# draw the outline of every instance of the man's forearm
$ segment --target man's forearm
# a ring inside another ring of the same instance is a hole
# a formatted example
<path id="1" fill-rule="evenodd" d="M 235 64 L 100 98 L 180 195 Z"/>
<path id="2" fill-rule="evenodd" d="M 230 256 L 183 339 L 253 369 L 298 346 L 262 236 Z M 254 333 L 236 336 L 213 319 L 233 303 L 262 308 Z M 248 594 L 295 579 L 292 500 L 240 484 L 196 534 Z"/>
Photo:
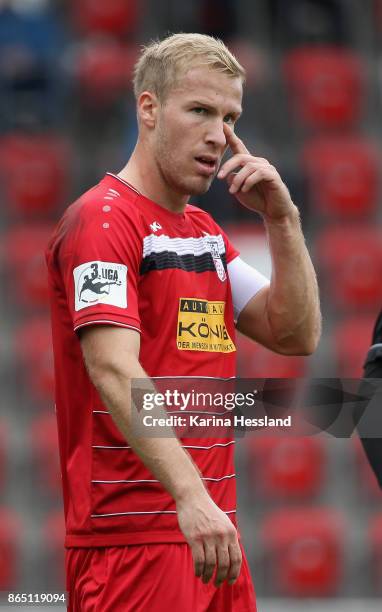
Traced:
<path id="1" fill-rule="evenodd" d="M 272 276 L 267 307 L 267 312 L 270 326 L 279 343 L 287 349 L 299 349 L 303 352 L 310 353 L 315 349 L 320 335 L 321 321 L 318 286 L 314 269 L 307 249 L 302 231 L 297 206 L 290 214 L 280 219 L 265 219 L 265 225 L 267 232 L 272 261 Z"/>
<path id="2" fill-rule="evenodd" d="M 181 445 L 172 429 L 168 433 L 160 431 L 161 436 L 153 437 L 143 437 L 138 424 L 133 421 L 135 395 L 140 396 L 145 392 L 155 393 L 155 387 L 141 366 L 138 359 L 140 347 L 139 335 L 136 331 L 112 326 L 99 326 L 86 327 L 81 334 L 81 345 L 87 370 L 92 381 L 118 428 L 137 455 L 173 498 L 176 504 L 176 516 L 179 527 L 191 550 L 194 562 L 195 575 L 207 583 L 216 569 L 215 582 L 217 587 L 226 579 L 231 585 L 239 576 L 242 557 L 236 529 L 226 513 L 226 509 L 220 509 L 212 499 L 204 485 L 200 474 L 187 452 Z M 167 413 L 158 406 L 155 416 L 165 417 Z"/>
<path id="3" fill-rule="evenodd" d="M 104 404 L 109 410 L 113 419 L 133 450 L 140 458 L 145 465 L 160 482 L 173 498 L 177 502 L 185 497 L 203 495 L 207 493 L 197 469 L 188 453 L 180 444 L 172 429 L 169 433 L 169 437 L 139 437 L 134 430 L 132 415 L 135 407 L 131 405 L 131 395 L 132 384 L 135 379 L 147 379 L 147 390 L 154 391 L 152 383 L 138 363 L 133 378 L 121 370 L 105 372 L 99 378 L 94 381 Z M 165 417 L 166 413 L 161 410 L 160 416 Z"/>

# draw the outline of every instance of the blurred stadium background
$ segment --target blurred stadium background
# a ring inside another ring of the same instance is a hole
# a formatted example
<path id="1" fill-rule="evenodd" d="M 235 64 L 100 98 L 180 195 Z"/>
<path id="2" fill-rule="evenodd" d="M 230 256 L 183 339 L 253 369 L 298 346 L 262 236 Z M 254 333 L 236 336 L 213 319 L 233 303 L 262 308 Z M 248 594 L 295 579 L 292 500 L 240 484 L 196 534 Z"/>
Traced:
<path id="1" fill-rule="evenodd" d="M 194 0 L 182 3 L 173 0 L 0 0 L 0 258 L 2 339 L 0 344 L 2 405 L 0 419 L 0 590 L 49 591 L 63 588 L 62 549 L 63 525 L 53 398 L 52 361 L 43 250 L 52 227 L 68 203 L 110 171 L 119 172 L 137 138 L 134 101 L 130 83 L 131 70 L 141 43 L 171 31 L 199 31 L 223 38 L 249 72 L 242 117 L 237 129 L 252 151 L 271 160 L 285 180 L 301 212 L 304 230 L 318 273 L 323 306 L 324 333 L 318 352 L 310 358 L 282 358 L 239 339 L 238 367 L 241 377 L 360 377 L 375 317 L 382 304 L 382 241 L 380 199 L 382 84 L 382 2 L 378 0 Z M 262 612 L 297 610 L 379 610 L 382 587 L 382 497 L 355 439 L 339 440 L 323 435 L 297 439 L 247 438 L 238 445 L 239 518 Z M 215 183 L 207 195 L 196 200 L 224 226 L 244 257 L 265 272 L 270 269 L 261 222 L 231 199 L 224 185 Z"/>

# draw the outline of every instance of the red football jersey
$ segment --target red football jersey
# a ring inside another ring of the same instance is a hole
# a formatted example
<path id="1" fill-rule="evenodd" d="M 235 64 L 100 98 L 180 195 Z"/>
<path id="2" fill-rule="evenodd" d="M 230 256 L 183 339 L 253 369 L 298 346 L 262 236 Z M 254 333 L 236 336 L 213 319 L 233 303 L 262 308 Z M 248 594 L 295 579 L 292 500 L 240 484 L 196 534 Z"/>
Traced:
<path id="1" fill-rule="evenodd" d="M 102 181 L 68 208 L 56 229 L 47 249 L 56 381 L 56 402 L 67 536 L 66 546 L 106 546 L 155 542 L 179 542 L 185 540 L 178 526 L 174 501 L 129 447 L 100 398 L 86 371 L 77 330 L 87 325 L 108 324 L 135 329 L 141 333 L 140 363 L 150 377 L 206 377 L 227 378 L 235 376 L 235 335 L 232 299 L 227 264 L 238 255 L 221 229 L 206 212 L 189 204 L 183 213 L 173 213 L 148 199 L 119 177 L 107 173 Z M 197 465 L 213 499 L 235 524 L 236 500 L 234 462 L 234 439 L 203 438 L 182 441 Z"/>

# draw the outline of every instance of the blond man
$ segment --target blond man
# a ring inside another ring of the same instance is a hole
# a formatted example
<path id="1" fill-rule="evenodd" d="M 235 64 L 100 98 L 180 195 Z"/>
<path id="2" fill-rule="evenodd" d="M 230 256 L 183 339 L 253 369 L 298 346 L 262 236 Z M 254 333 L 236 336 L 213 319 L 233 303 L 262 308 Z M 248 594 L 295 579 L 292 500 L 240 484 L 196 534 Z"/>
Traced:
<path id="1" fill-rule="evenodd" d="M 47 250 L 51 293 L 53 336 L 56 372 L 56 398 L 65 507 L 69 610 L 85 612 L 156 612 L 180 608 L 183 612 L 256 610 L 254 591 L 237 528 L 234 460 L 234 440 L 158 438 L 136 436 L 132 424 L 130 397 L 131 381 L 148 377 L 194 377 L 229 378 L 235 375 L 235 328 L 274 351 L 287 355 L 310 354 L 316 347 L 320 332 L 319 300 L 315 275 L 302 235 L 298 211 L 276 169 L 266 160 L 253 155 L 233 131 L 242 112 L 243 68 L 222 42 L 201 34 L 175 34 L 144 48 L 136 66 L 134 80 L 139 130 L 137 145 L 125 167 L 116 175 L 110 173 L 65 211 Z M 263 216 L 273 263 L 271 281 L 243 262 L 223 231 L 206 212 L 188 203 L 190 197 L 206 192 L 217 175 L 241 204 Z M 221 165 L 222 156 L 229 147 L 232 157 Z M 106 291 L 96 291 L 100 283 L 109 283 Z"/>

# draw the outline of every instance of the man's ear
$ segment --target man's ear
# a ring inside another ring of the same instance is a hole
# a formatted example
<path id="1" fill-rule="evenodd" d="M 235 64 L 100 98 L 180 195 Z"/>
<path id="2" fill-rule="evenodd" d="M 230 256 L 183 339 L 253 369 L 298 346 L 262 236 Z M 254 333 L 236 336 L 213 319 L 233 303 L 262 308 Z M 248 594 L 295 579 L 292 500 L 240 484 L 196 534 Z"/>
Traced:
<path id="1" fill-rule="evenodd" d="M 138 115 L 140 122 L 144 124 L 147 128 L 155 128 L 157 114 L 159 107 L 159 102 L 155 94 L 147 91 L 143 91 L 140 95 L 138 99 L 137 108 Z"/>

